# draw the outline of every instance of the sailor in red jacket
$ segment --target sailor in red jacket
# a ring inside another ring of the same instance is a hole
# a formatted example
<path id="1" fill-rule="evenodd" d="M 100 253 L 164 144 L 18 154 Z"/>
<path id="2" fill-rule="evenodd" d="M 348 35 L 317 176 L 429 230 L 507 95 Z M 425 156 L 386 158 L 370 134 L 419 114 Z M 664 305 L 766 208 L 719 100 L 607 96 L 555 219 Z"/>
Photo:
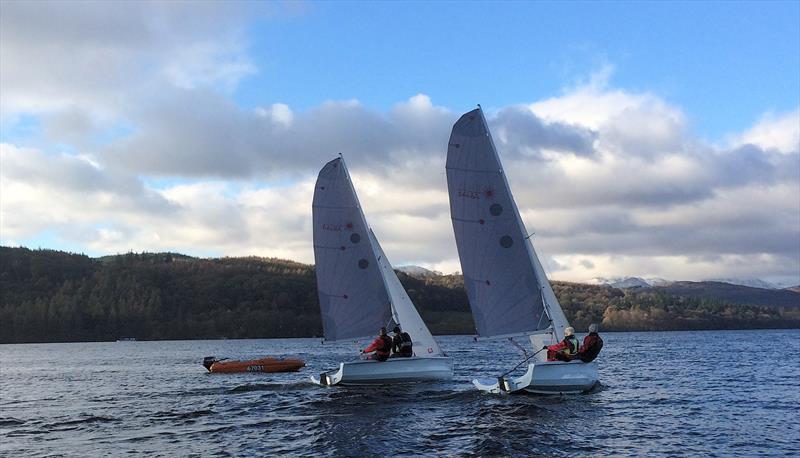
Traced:
<path id="1" fill-rule="evenodd" d="M 589 327 L 589 334 L 584 339 L 583 344 L 580 348 L 577 357 L 587 363 L 592 361 L 596 358 L 603 346 L 603 342 L 598 333 L 598 325 L 593 323 Z"/>
<path id="2" fill-rule="evenodd" d="M 574 329 L 571 327 L 567 327 L 564 331 L 565 338 L 560 343 L 543 347 L 548 350 L 547 359 L 549 361 L 555 361 L 559 360 L 564 361 L 570 361 L 574 355 L 578 352 L 579 346 L 579 342 L 574 335 Z"/>
<path id="3" fill-rule="evenodd" d="M 387 334 L 386 328 L 382 327 L 377 338 L 366 348 L 361 352 L 364 354 L 374 352 L 373 354 L 368 356 L 367 359 L 374 359 L 378 361 L 385 361 L 389 358 L 392 345 L 392 339 Z"/>

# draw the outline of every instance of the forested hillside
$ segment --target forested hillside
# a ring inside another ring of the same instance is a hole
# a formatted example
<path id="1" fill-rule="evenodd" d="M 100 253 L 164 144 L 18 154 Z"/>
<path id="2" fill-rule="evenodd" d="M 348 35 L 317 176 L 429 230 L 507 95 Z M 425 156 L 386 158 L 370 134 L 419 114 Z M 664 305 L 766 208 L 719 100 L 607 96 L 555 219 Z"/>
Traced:
<path id="1" fill-rule="evenodd" d="M 81 255 L 48 250 L 0 247 L 0 342 L 33 342 L 115 340 L 120 337 L 134 337 L 138 339 L 255 338 L 321 336 L 321 327 L 313 266 L 278 259 L 254 258 L 199 259 L 171 253 L 118 255 L 94 259 Z M 583 331 L 590 322 L 601 322 L 604 330 L 653 330 L 771 328 L 800 327 L 800 308 L 736 305 L 709 298 L 685 298 L 654 291 L 635 292 L 602 286 L 555 282 L 554 287 L 567 316 L 576 328 Z M 439 334 L 453 333 L 472 334 L 474 330 L 461 277 L 454 275 L 413 278 L 399 271 L 399 277 L 433 332 Z"/>

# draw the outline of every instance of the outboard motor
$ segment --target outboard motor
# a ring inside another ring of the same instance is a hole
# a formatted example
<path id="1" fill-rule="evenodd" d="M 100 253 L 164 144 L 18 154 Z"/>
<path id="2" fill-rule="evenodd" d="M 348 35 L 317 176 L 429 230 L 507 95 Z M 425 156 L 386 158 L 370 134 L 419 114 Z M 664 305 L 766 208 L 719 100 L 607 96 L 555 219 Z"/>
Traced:
<path id="1" fill-rule="evenodd" d="M 211 356 L 203 358 L 203 363 L 202 363 L 205 368 L 210 372 L 211 372 L 211 366 L 216 362 L 217 362 L 216 358 L 212 356 Z"/>

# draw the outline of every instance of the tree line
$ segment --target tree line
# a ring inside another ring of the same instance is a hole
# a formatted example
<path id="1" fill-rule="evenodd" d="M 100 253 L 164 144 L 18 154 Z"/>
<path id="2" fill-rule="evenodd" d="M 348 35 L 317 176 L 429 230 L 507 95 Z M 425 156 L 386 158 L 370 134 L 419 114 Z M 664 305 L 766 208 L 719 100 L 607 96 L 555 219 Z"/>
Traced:
<path id="1" fill-rule="evenodd" d="M 91 341 L 106 341 L 128 336 L 143 340 L 180 339 L 312 337 L 322 335 L 314 267 L 281 259 L 252 257 L 238 258 L 198 259 L 174 253 L 131 253 L 94 259 L 84 255 L 50 250 L 0 247 L 0 343 Z M 677 297 L 655 292 L 637 292 L 602 286 L 555 282 L 553 286 L 566 315 L 576 329 L 583 330 L 592 322 L 599 322 L 605 331 L 626 330 L 734 329 L 800 327 L 800 308 L 735 305 L 710 299 Z M 434 334 L 471 334 L 475 332 L 461 276 L 451 275 L 416 278 L 398 271 L 398 276 Z"/>

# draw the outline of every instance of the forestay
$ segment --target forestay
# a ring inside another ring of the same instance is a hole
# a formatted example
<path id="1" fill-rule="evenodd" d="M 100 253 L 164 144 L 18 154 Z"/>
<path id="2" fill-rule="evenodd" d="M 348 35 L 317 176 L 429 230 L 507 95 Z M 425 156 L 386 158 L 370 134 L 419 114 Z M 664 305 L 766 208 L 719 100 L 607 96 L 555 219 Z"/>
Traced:
<path id="1" fill-rule="evenodd" d="M 419 357 L 442 356 L 441 350 L 417 311 L 414 305 L 398 278 L 375 236 L 370 229 L 370 234 L 373 245 L 376 249 L 379 263 L 386 282 L 395 316 L 395 321 L 401 325 L 403 331 L 407 332 L 412 337 L 414 354 Z"/>
<path id="2" fill-rule="evenodd" d="M 376 254 L 372 246 L 368 227 L 344 162 L 340 157 L 327 163 L 319 173 L 313 197 L 313 236 L 317 283 L 325 340 L 340 340 L 375 335 L 380 327 L 390 326 L 392 322 L 390 299 Z"/>
<path id="3" fill-rule="evenodd" d="M 555 327 L 564 328 L 560 321 L 563 316 L 531 246 L 480 107 L 462 116 L 454 125 L 449 142 L 446 168 L 452 221 L 467 292 L 478 333 L 484 337 L 493 337 L 535 333 L 551 326 L 547 308 L 555 309 L 558 321 Z"/>

